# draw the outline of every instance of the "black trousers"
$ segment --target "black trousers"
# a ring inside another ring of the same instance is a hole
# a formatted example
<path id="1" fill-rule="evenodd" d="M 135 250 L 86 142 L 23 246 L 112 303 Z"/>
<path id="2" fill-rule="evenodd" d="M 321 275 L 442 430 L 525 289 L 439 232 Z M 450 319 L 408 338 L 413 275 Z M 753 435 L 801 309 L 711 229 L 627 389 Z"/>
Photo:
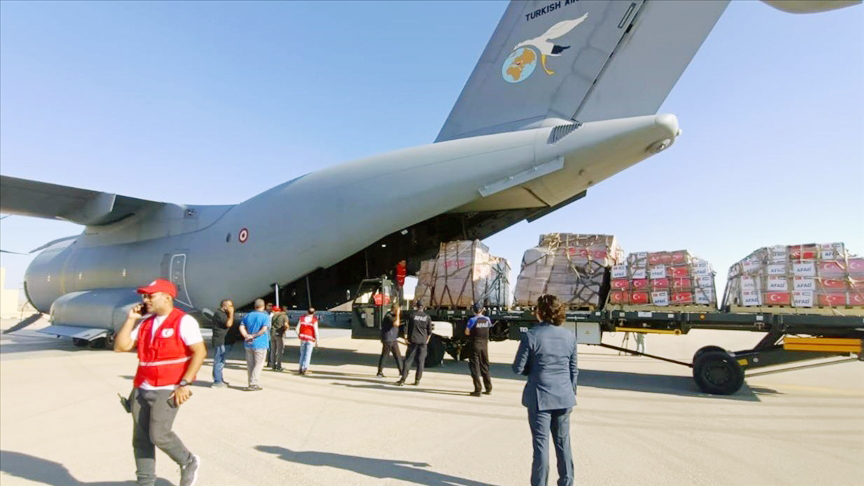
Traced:
<path id="1" fill-rule="evenodd" d="M 412 363 L 416 363 L 417 369 L 415 376 L 415 382 L 419 382 L 421 379 L 425 365 L 425 361 L 427 354 L 427 343 L 419 344 L 410 343 L 408 348 L 404 362 L 402 372 L 401 381 L 406 381 L 407 376 L 411 369 Z"/>
<path id="2" fill-rule="evenodd" d="M 403 358 L 397 342 L 393 341 L 394 342 L 382 342 L 382 350 L 379 358 L 378 369 L 378 373 L 383 373 L 383 364 L 386 357 L 392 353 L 393 358 L 395 362 L 400 375 L 402 374 L 403 366 Z"/>
<path id="3" fill-rule="evenodd" d="M 491 391 L 492 387 L 489 367 L 488 346 L 484 343 L 481 345 L 474 344 L 471 355 L 469 359 L 469 369 L 473 380 L 475 392 L 481 392 L 481 378 L 487 392 Z"/>

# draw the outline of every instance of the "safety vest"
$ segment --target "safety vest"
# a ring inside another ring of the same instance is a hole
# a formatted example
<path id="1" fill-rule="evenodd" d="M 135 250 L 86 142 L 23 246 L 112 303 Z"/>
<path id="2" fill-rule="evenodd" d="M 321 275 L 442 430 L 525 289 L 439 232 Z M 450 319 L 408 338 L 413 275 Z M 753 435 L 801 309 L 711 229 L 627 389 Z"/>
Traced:
<path id="1" fill-rule="evenodd" d="M 184 343 L 180 334 L 180 323 L 185 313 L 175 307 L 158 329 L 155 336 L 152 335 L 152 327 L 156 317 L 154 314 L 143 321 L 138 330 L 138 340 L 137 351 L 139 363 L 133 383 L 136 388 L 146 381 L 150 386 L 161 386 L 176 385 L 181 381 L 193 353 L 191 349 Z"/>
<path id="2" fill-rule="evenodd" d="M 382 293 L 377 293 L 373 295 L 374 304 L 377 306 L 387 305 L 390 303 L 390 299 L 389 295 L 381 294 Z"/>
<path id="3" fill-rule="evenodd" d="M 313 315 L 307 315 L 301 317 L 299 321 L 299 339 L 305 341 L 315 341 L 317 336 L 316 335 L 314 326 L 318 323 L 318 319 Z"/>

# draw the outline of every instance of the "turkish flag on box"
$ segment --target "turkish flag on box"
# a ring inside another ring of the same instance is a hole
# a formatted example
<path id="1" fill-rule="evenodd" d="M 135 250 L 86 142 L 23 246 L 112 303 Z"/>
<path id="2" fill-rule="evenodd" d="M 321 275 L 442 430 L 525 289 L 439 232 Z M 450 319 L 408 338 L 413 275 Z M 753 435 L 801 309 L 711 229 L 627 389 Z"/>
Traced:
<path id="1" fill-rule="evenodd" d="M 693 292 L 673 292 L 672 296 L 671 305 L 685 305 L 693 303 Z"/>
<path id="2" fill-rule="evenodd" d="M 649 265 L 664 264 L 671 263 L 673 257 L 669 253 L 665 252 L 657 252 L 653 253 L 648 253 L 648 261 Z"/>
<path id="3" fill-rule="evenodd" d="M 676 264 L 682 264 L 687 263 L 687 251 L 683 250 L 679 251 L 671 252 L 671 263 Z"/>
<path id="4" fill-rule="evenodd" d="M 630 292 L 630 304 L 647 304 L 649 301 L 649 296 L 648 292 Z"/>
<path id="5" fill-rule="evenodd" d="M 605 250 L 591 250 L 590 252 L 590 256 L 593 260 L 597 261 L 601 261 L 605 259 L 609 256 L 607 251 Z"/>
<path id="6" fill-rule="evenodd" d="M 647 290 L 649 287 L 649 280 L 647 279 L 634 279 L 631 281 L 632 287 L 635 290 Z"/>
<path id="7" fill-rule="evenodd" d="M 689 266 L 674 266 L 668 267 L 669 272 L 671 277 L 675 278 L 686 277 L 690 276 L 690 270 Z"/>
<path id="8" fill-rule="evenodd" d="M 580 247 L 571 247 L 567 250 L 571 256 L 577 256 L 585 258 L 589 258 L 589 252 L 588 248 Z"/>
<path id="9" fill-rule="evenodd" d="M 692 288 L 692 282 L 690 278 L 676 278 L 672 280 L 672 288 L 678 290 L 684 289 L 688 289 Z"/>
<path id="10" fill-rule="evenodd" d="M 791 305 L 791 297 L 790 293 L 786 292 L 767 292 L 764 297 L 764 301 L 766 305 Z"/>
<path id="11" fill-rule="evenodd" d="M 612 291 L 609 295 L 609 299 L 610 303 L 615 304 L 629 304 L 629 293 L 624 291 Z"/>
<path id="12" fill-rule="evenodd" d="M 833 260 L 826 261 L 819 261 L 817 271 L 819 276 L 832 277 L 840 277 L 845 276 L 846 272 L 844 262 Z"/>
<path id="13" fill-rule="evenodd" d="M 670 286 L 669 279 L 664 278 L 662 279 L 657 279 L 651 280 L 652 290 L 667 290 Z"/>
<path id="14" fill-rule="evenodd" d="M 816 259 L 819 253 L 818 247 L 814 244 L 815 245 L 797 245 L 788 247 L 788 251 L 790 258 L 795 259 Z"/>
<path id="15" fill-rule="evenodd" d="M 855 291 L 864 291 L 864 279 L 857 279 L 851 278 L 848 280 L 849 288 L 850 290 Z"/>
<path id="16" fill-rule="evenodd" d="M 846 290 L 846 283 L 843 279 L 838 279 L 820 278 L 818 288 L 821 290 Z"/>
<path id="17" fill-rule="evenodd" d="M 848 306 L 859 307 L 864 306 L 864 293 L 860 292 L 850 292 L 848 295 Z"/>
<path id="18" fill-rule="evenodd" d="M 619 290 L 626 290 L 630 288 L 629 280 L 625 279 L 611 279 L 611 285 L 612 289 Z"/>
<path id="19" fill-rule="evenodd" d="M 853 258 L 848 260 L 848 264 L 847 269 L 849 276 L 864 277 L 864 258 Z"/>
<path id="20" fill-rule="evenodd" d="M 825 294 L 818 294 L 818 305 L 821 306 L 828 307 L 845 306 L 847 301 L 847 297 L 846 293 L 829 293 Z"/>

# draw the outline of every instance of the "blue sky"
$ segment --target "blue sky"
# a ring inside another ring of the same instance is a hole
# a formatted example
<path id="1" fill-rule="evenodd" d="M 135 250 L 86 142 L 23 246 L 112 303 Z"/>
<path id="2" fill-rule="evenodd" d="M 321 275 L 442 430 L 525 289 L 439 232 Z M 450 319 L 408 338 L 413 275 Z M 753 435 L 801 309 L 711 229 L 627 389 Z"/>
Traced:
<path id="1" fill-rule="evenodd" d="M 1 174 L 157 200 L 196 204 L 234 204 L 298 175 L 351 160 L 433 141 L 506 7 L 506 2 L 0 2 L 0 170 Z M 516 277 L 522 252 L 546 232 L 605 233 L 617 235 L 626 252 L 688 249 L 713 263 L 721 278 L 731 264 L 764 245 L 843 241 L 851 251 L 864 254 L 864 6 L 811 15 L 789 15 L 755 1 L 733 1 L 659 111 L 678 115 L 683 134 L 672 148 L 592 188 L 585 199 L 530 224 L 522 223 L 486 240 L 493 253 L 510 259 Z M 13 216 L 0 221 L 0 248 L 26 252 L 52 239 L 81 232 L 81 227 L 66 223 Z M 0 259 L 8 271 L 6 287 L 20 286 L 30 257 L 3 254 Z M 296 211 L 273 217 L 289 231 L 300 230 Z"/>

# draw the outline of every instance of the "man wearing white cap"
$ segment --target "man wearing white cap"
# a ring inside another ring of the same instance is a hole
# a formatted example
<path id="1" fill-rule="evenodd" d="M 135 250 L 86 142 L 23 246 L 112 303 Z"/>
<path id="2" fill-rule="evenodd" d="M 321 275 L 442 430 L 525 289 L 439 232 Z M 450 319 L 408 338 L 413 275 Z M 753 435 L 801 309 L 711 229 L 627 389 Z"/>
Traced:
<path id="1" fill-rule="evenodd" d="M 177 292 L 173 283 L 164 279 L 158 279 L 136 290 L 142 295 L 143 303 L 132 307 L 125 322 L 116 337 L 114 349 L 118 352 L 130 351 L 137 346 L 139 365 L 135 376 L 131 407 L 134 422 L 133 447 L 136 463 L 137 485 L 155 485 L 155 447 L 159 448 L 181 467 L 180 486 L 190 486 L 196 484 L 201 459 L 190 452 L 171 429 L 179 407 L 193 395 L 188 385 L 194 381 L 207 353 L 197 321 L 172 305 Z"/>

